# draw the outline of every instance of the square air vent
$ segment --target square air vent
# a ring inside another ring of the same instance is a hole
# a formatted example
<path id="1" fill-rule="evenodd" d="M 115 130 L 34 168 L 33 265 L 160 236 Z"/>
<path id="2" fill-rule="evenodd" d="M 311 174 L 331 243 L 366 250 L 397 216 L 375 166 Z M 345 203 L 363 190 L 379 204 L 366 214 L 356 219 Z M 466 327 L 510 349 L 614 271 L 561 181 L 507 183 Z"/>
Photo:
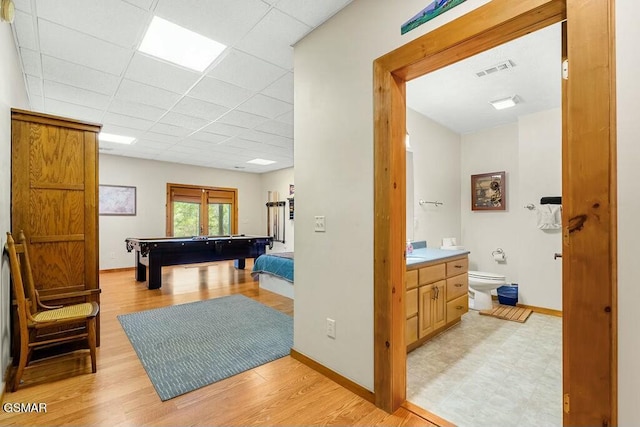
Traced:
<path id="1" fill-rule="evenodd" d="M 508 70 L 509 69 L 515 67 L 516 64 L 511 60 L 507 60 L 486 69 L 479 71 L 474 74 L 478 77 L 481 77 L 496 73 L 500 71 Z"/>

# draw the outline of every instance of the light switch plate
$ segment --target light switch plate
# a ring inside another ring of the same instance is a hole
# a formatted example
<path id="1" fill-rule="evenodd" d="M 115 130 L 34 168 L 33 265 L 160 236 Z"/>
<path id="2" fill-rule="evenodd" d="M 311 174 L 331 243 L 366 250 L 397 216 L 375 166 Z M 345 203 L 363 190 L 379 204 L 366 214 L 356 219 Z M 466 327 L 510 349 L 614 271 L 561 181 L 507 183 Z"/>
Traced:
<path id="1" fill-rule="evenodd" d="M 317 232 L 324 232 L 326 231 L 325 222 L 325 216 L 315 216 L 314 227 L 314 231 Z"/>

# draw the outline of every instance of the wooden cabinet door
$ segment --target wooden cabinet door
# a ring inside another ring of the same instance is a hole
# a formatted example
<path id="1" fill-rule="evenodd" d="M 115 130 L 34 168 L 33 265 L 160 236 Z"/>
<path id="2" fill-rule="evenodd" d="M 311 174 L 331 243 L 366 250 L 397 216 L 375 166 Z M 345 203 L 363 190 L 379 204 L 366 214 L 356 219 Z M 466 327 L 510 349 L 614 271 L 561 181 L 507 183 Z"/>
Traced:
<path id="1" fill-rule="evenodd" d="M 433 320 L 433 300 L 435 296 L 434 285 L 430 284 L 431 285 L 426 285 L 419 288 L 419 302 L 418 337 L 421 338 L 429 334 L 435 330 Z"/>
<path id="2" fill-rule="evenodd" d="M 436 297 L 433 301 L 433 307 L 432 311 L 433 317 L 433 325 L 434 329 L 438 329 L 446 324 L 446 285 L 446 281 L 439 281 L 433 285 L 436 290 Z"/>

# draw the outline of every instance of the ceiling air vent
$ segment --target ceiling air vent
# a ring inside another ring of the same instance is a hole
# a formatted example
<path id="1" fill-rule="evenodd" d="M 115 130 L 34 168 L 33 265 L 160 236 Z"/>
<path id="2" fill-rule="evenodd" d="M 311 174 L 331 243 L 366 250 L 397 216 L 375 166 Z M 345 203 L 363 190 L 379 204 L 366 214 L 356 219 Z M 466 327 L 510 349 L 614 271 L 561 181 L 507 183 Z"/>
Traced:
<path id="1" fill-rule="evenodd" d="M 507 60 L 486 69 L 477 72 L 474 74 L 478 77 L 482 77 L 485 76 L 509 69 L 515 67 L 516 64 L 512 60 Z"/>

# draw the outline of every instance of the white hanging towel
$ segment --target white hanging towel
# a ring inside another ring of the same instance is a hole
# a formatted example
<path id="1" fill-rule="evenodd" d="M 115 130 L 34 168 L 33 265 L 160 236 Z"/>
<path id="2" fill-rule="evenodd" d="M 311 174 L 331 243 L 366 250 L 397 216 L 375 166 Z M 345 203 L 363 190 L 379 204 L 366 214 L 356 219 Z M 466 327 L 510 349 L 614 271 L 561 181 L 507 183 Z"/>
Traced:
<path id="1" fill-rule="evenodd" d="M 537 227 L 540 229 L 558 229 L 562 227 L 561 212 L 561 205 L 554 205 L 547 204 L 543 205 L 539 205 L 537 209 Z"/>

